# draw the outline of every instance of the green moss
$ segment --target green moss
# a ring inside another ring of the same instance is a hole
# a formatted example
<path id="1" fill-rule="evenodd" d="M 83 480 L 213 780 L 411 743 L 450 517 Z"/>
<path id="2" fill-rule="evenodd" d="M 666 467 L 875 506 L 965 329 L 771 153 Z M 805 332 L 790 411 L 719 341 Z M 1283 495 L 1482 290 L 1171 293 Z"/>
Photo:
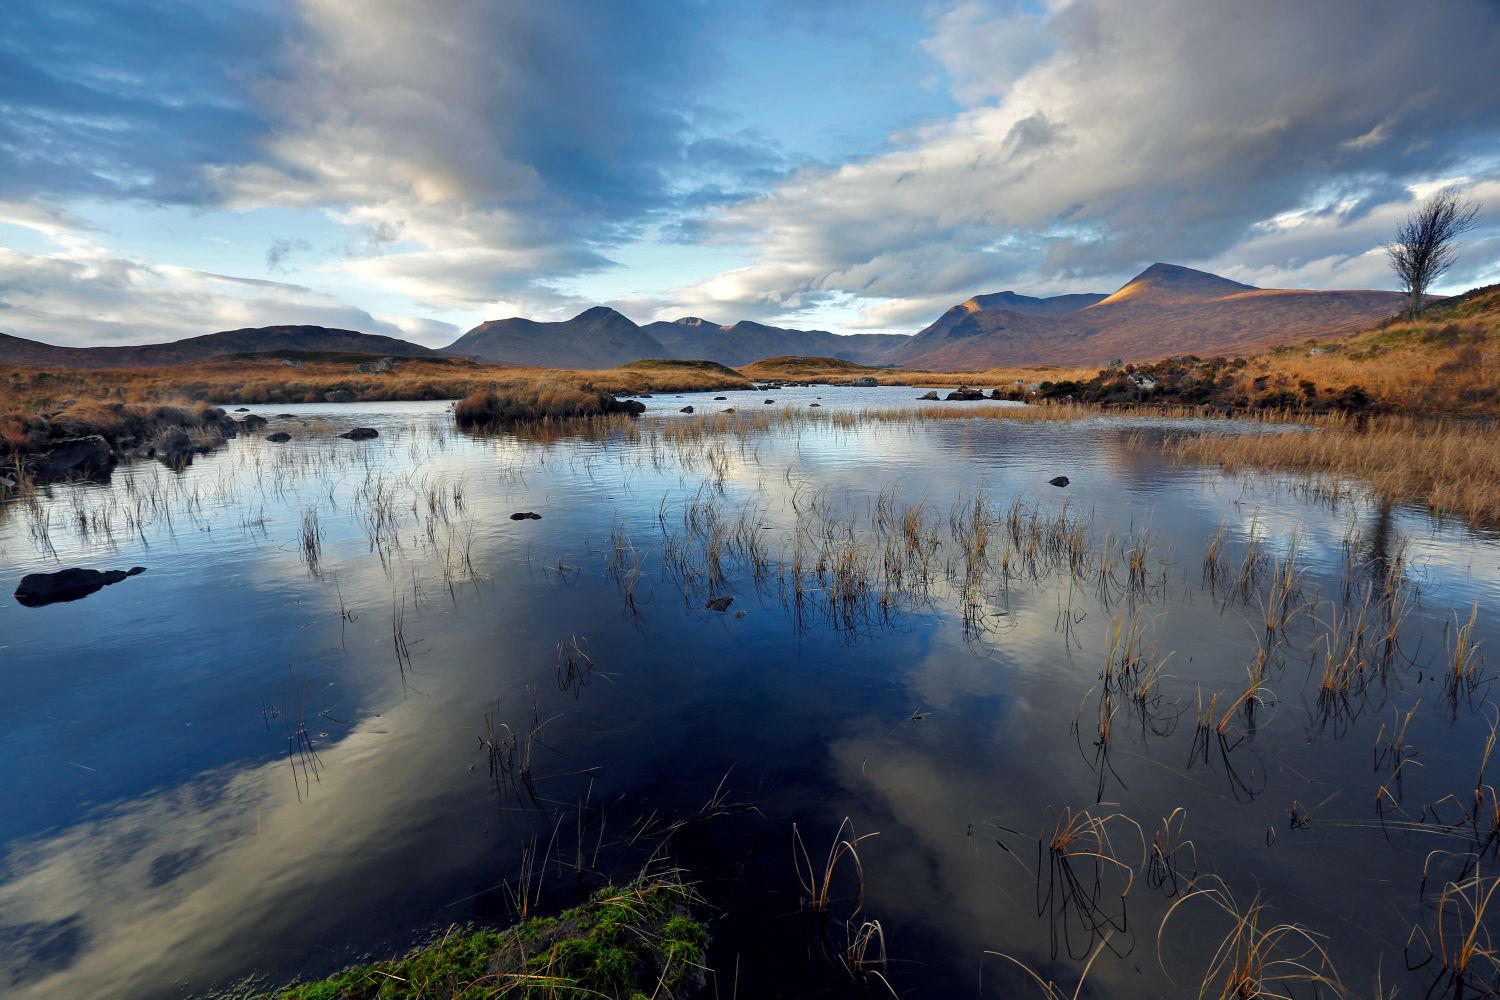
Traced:
<path id="1" fill-rule="evenodd" d="M 258 997 L 264 1000 L 414 1000 L 418 998 L 452 998 L 456 1000 L 497 997 L 526 1000 L 577 995 L 630 998 L 648 995 L 660 978 L 675 990 L 704 960 L 708 931 L 686 911 L 692 893 L 678 882 L 661 882 L 600 889 L 585 904 L 552 917 L 531 918 L 503 932 L 487 931 L 450 932 L 438 943 L 416 950 L 402 958 L 347 969 L 319 981 L 289 986 Z"/>

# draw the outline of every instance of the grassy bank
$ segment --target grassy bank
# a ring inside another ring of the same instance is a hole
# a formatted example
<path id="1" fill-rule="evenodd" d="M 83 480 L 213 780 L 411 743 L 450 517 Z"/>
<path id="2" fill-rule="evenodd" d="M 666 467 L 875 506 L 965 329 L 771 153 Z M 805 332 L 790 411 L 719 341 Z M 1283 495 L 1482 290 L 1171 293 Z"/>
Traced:
<path id="1" fill-rule="evenodd" d="M 865 366 L 840 359 L 796 356 L 780 356 L 761 360 L 739 368 L 742 374 L 758 381 L 815 382 L 847 386 L 860 377 L 873 377 L 882 385 L 906 385 L 923 388 L 968 386 L 1001 389 L 1018 397 L 1024 394 L 1025 387 L 1047 381 L 1089 378 L 1096 369 L 1037 365 L 1018 366 L 963 372 L 930 372 Z"/>
<path id="2" fill-rule="evenodd" d="M 77 402 L 262 404 L 324 402 L 331 395 L 346 401 L 458 399 L 478 389 L 505 390 L 548 386 L 615 393 L 676 392 L 749 387 L 749 381 L 735 371 L 712 362 L 643 360 L 613 369 L 595 371 L 484 365 L 460 359 L 398 359 L 389 371 L 360 371 L 358 366 L 378 363 L 378 358 L 350 355 L 280 355 L 223 358 L 201 363 L 162 368 L 91 371 L 47 371 L 19 368 L 0 368 L 0 380 L 7 412 L 31 414 L 65 409 Z"/>
<path id="3" fill-rule="evenodd" d="M 1213 464 L 1230 471 L 1246 468 L 1282 470 L 1303 475 L 1320 491 L 1335 499 L 1351 483 L 1361 483 L 1382 500 L 1394 503 L 1419 503 L 1438 514 L 1460 517 L 1475 525 L 1500 526 L 1500 431 L 1491 423 L 1439 421 L 1396 415 L 1378 415 L 1365 418 L 1331 417 L 1306 432 L 1278 434 L 1226 434 L 1204 433 L 1168 438 L 1163 450 L 1180 460 Z"/>
<path id="4" fill-rule="evenodd" d="M 1275 409 L 1317 413 L 1363 411 L 1432 415 L 1500 416 L 1500 286 L 1488 286 L 1430 307 L 1417 321 L 1392 321 L 1350 337 L 1310 341 L 1247 357 L 1181 357 L 1109 367 L 1089 375 L 1055 376 L 1041 384 L 1041 396 L 1109 405 L 1130 405 L 1143 402 L 1217 405 L 1237 409 Z"/>
<path id="5" fill-rule="evenodd" d="M 706 927 L 692 918 L 688 907 L 696 900 L 690 888 L 679 881 L 666 879 L 602 888 L 583 905 L 552 917 L 532 918 L 503 931 L 450 930 L 439 941 L 398 958 L 350 968 L 322 980 L 294 984 L 268 992 L 240 991 L 227 994 L 242 1000 L 421 1000 L 469 1000 L 504 997 L 516 1000 L 593 997 L 633 1000 L 646 997 L 689 996 L 703 986 Z"/>

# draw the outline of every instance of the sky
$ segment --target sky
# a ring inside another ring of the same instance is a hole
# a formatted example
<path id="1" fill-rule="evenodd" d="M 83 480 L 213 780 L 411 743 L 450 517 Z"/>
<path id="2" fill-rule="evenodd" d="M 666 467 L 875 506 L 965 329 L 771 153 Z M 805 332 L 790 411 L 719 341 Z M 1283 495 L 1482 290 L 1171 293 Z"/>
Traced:
<path id="1" fill-rule="evenodd" d="M 981 292 L 1110 292 L 1154 261 L 1185 264 L 1265 287 L 1394 288 L 1381 248 L 1401 218 L 1435 189 L 1455 184 L 1481 201 L 1484 213 L 1439 292 L 1500 281 L 1500 0 L 1437 0 L 1420 8 L 1392 0 L 1044 0 L 947 3 L 894 0 L 642 0 L 9 0 L 0 6 L 0 332 L 66 345 L 146 343 L 247 326 L 303 322 L 394 335 L 441 347 L 480 321 L 517 315 L 560 320 L 602 302 L 641 322 L 695 315 L 726 324 L 745 319 L 840 332 L 916 332 L 954 303 Z"/>

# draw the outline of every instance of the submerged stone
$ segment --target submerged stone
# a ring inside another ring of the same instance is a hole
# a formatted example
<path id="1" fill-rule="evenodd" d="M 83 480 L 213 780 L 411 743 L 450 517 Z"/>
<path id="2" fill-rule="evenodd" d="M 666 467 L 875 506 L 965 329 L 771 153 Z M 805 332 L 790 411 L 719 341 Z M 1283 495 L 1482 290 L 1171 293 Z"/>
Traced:
<path id="1" fill-rule="evenodd" d="M 102 571 L 79 568 L 71 568 L 55 572 L 28 574 L 21 581 L 14 595 L 17 601 L 26 607 L 38 607 L 50 604 L 77 600 L 90 595 L 107 586 L 144 572 L 144 567 L 134 567 L 127 571 L 118 570 Z"/>

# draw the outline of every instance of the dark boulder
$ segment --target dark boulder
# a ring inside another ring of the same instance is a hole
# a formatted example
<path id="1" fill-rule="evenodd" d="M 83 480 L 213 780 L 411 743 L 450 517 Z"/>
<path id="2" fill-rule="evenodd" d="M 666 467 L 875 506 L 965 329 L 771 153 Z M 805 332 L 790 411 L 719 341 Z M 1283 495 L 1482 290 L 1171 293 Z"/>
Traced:
<path id="1" fill-rule="evenodd" d="M 928 401 L 935 401 L 939 400 L 939 394 L 934 390 L 930 390 L 918 398 L 919 400 Z"/>
<path id="2" fill-rule="evenodd" d="M 959 388 L 948 393 L 945 399 L 949 401 L 967 401 L 982 400 L 985 396 L 982 390 L 974 389 L 964 386 L 960 386 Z"/>
<path id="3" fill-rule="evenodd" d="M 1067 487 L 1070 483 L 1070 479 L 1066 476 L 1059 476 L 1049 480 L 1049 485 L 1060 488 Z"/>
<path id="4" fill-rule="evenodd" d="M 250 414 L 243 418 L 242 423 L 247 431 L 252 431 L 269 423 L 268 419 L 262 416 L 255 414 Z"/>
<path id="5" fill-rule="evenodd" d="M 693 405 L 689 405 L 681 408 L 679 412 L 687 414 L 691 414 L 695 412 Z"/>
<path id="6" fill-rule="evenodd" d="M 380 435 L 377 429 L 365 427 L 357 427 L 349 430 L 338 435 L 338 437 L 354 441 L 361 441 L 376 438 Z"/>
<path id="7" fill-rule="evenodd" d="M 816 408 L 821 406 L 821 404 L 817 402 L 809 403 L 810 407 Z"/>
<path id="8" fill-rule="evenodd" d="M 21 581 L 14 595 L 17 601 L 26 607 L 38 607 L 50 604 L 77 600 L 90 595 L 107 586 L 144 572 L 143 567 L 135 567 L 127 571 L 118 570 L 102 571 L 78 568 L 71 568 L 51 573 L 27 574 Z"/>
<path id="9" fill-rule="evenodd" d="M 295 415 L 290 413 L 281 413 L 276 415 L 277 419 L 295 419 Z"/>
<path id="10" fill-rule="evenodd" d="M 88 435 L 79 437 L 60 439 L 52 443 L 48 451 L 40 456 L 35 465 L 35 473 L 38 478 L 51 479 L 88 476 L 109 471 L 115 463 L 115 456 L 107 441 L 101 435 Z"/>
<path id="11" fill-rule="evenodd" d="M 720 612 L 727 611 L 734 601 L 734 597 L 730 596 L 724 596 L 709 600 L 705 603 L 704 608 L 711 611 Z"/>
<path id="12" fill-rule="evenodd" d="M 274 443 L 285 443 L 291 441 L 291 434 L 284 432 L 277 432 L 266 436 L 265 440 Z"/>
<path id="13" fill-rule="evenodd" d="M 516 512 L 510 515 L 510 519 L 514 521 L 529 520 L 541 520 L 541 515 L 534 512 Z"/>
<path id="14" fill-rule="evenodd" d="M 728 397 L 724 396 L 717 396 L 713 398 L 716 401 L 726 401 Z"/>
<path id="15" fill-rule="evenodd" d="M 249 412 L 248 407 L 237 407 L 234 412 Z"/>
<path id="16" fill-rule="evenodd" d="M 618 412 L 632 414 L 639 414 L 645 412 L 646 405 L 636 400 L 613 400 L 611 405 L 607 408 L 612 412 Z"/>
<path id="17" fill-rule="evenodd" d="M 776 401 L 773 399 L 767 399 L 763 402 L 768 405 L 773 403 Z"/>

